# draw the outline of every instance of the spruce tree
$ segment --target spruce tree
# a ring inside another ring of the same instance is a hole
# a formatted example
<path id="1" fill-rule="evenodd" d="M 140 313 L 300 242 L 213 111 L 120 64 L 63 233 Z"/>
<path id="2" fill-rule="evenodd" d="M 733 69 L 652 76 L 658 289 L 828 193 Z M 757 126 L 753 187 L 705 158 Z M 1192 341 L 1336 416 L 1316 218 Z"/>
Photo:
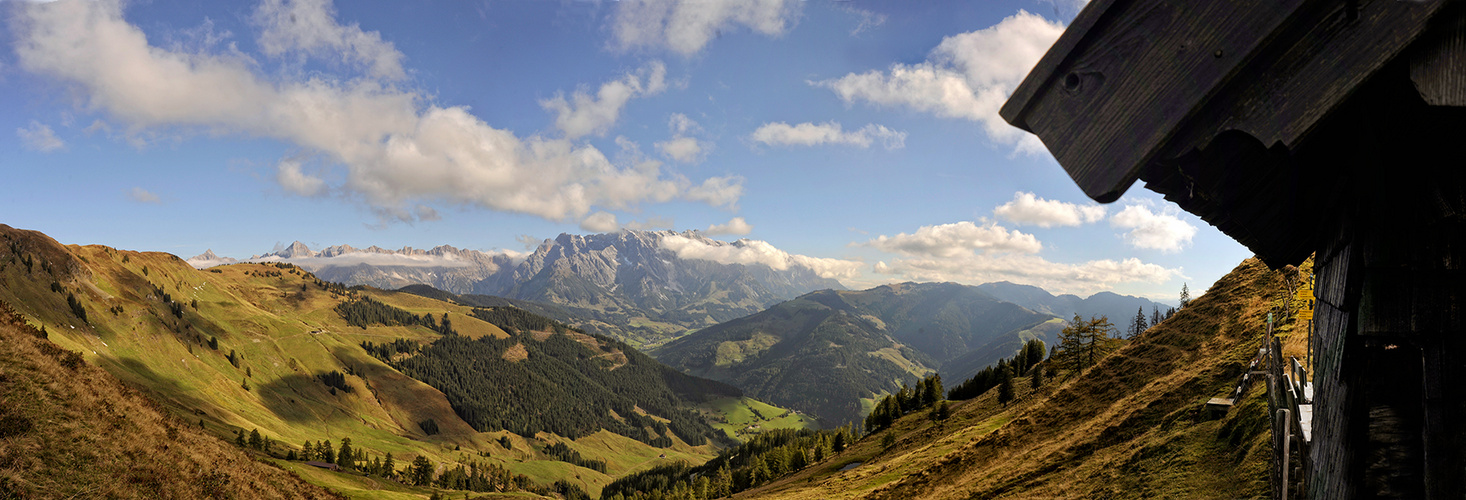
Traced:
<path id="1" fill-rule="evenodd" d="M 433 478 L 433 464 L 425 455 L 417 455 L 409 469 L 409 478 L 414 485 L 421 486 L 426 486 L 431 485 Z"/>
<path id="2" fill-rule="evenodd" d="M 943 391 L 941 378 L 939 374 L 935 374 L 927 381 L 923 397 L 924 404 L 933 404 L 942 399 Z"/>
<path id="3" fill-rule="evenodd" d="M 1000 372 L 1000 376 L 998 388 L 997 399 L 999 403 L 1006 407 L 1008 403 L 1014 399 L 1014 394 L 1013 377 L 1010 371 L 1005 366 Z"/>
<path id="4" fill-rule="evenodd" d="M 1187 284 L 1183 282 L 1183 287 L 1181 291 L 1179 300 L 1181 309 L 1187 306 L 1190 300 L 1189 288 Z"/>
<path id="5" fill-rule="evenodd" d="M 391 453 L 389 451 L 385 456 L 381 467 L 382 475 L 388 478 L 392 478 L 396 472 L 394 459 Z"/>
<path id="6" fill-rule="evenodd" d="M 336 459 L 336 454 L 332 447 L 331 443 L 328 441 L 322 441 L 318 443 L 317 448 L 320 461 L 328 463 L 335 463 Z"/>
<path id="7" fill-rule="evenodd" d="M 249 439 L 249 446 L 254 449 L 261 450 L 263 449 L 263 439 L 257 428 L 251 431 Z"/>
<path id="8" fill-rule="evenodd" d="M 354 451 L 351 445 L 351 441 L 349 437 L 342 437 L 341 444 L 337 456 L 336 464 L 345 469 L 355 469 L 355 462 Z"/>
<path id="9" fill-rule="evenodd" d="M 314 446 L 308 439 L 302 446 L 301 456 L 303 460 L 310 461 L 314 460 L 316 455 L 315 451 Z"/>

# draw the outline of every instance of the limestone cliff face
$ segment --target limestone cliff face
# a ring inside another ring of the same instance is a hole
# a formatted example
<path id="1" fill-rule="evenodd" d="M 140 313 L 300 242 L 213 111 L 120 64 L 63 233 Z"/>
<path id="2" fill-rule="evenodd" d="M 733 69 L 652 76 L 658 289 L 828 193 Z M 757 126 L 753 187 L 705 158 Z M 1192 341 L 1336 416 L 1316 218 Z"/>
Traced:
<path id="1" fill-rule="evenodd" d="M 799 266 L 777 271 L 764 265 L 728 264 L 707 260 L 681 258 L 663 246 L 663 238 L 675 236 L 713 247 L 736 244 L 709 239 L 696 231 L 628 231 L 615 233 L 584 235 L 563 234 L 552 240 L 546 240 L 511 272 L 488 278 L 474 287 L 476 293 L 586 307 L 633 307 L 662 316 L 676 324 L 704 324 L 709 317 L 718 322 L 756 312 L 771 304 L 817 289 L 845 289 L 838 281 L 820 277 L 813 271 Z"/>

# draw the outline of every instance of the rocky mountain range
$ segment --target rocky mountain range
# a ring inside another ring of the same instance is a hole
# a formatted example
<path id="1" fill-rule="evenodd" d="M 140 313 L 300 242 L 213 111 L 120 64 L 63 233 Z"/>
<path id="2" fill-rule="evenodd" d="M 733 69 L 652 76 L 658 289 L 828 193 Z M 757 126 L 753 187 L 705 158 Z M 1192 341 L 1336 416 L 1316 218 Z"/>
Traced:
<path id="1" fill-rule="evenodd" d="M 298 241 L 278 251 L 250 257 L 249 261 L 281 261 L 296 264 L 327 281 L 389 289 L 422 283 L 455 294 L 496 296 L 554 304 L 584 319 L 580 327 L 614 334 L 635 345 L 655 344 L 686 332 L 761 311 L 768 306 L 814 290 L 845 288 L 840 282 L 806 266 L 791 264 L 778 267 L 738 257 L 740 252 L 751 251 L 748 241 L 725 242 L 708 238 L 696 231 L 627 231 L 587 235 L 564 234 L 543 241 L 532 253 L 486 252 L 443 245 L 427 250 L 411 248 L 388 250 L 374 246 L 361 249 L 342 244 L 315 251 Z M 188 260 L 198 268 L 230 262 L 211 251 Z M 704 251 L 693 254 L 678 252 L 690 247 Z"/>

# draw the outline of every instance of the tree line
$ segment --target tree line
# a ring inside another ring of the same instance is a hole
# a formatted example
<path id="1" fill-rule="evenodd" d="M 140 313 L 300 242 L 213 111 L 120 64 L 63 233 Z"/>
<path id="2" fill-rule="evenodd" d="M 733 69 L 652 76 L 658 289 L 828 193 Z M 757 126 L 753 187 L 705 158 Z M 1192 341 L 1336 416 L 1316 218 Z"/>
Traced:
<path id="1" fill-rule="evenodd" d="M 898 392 L 885 396 L 865 419 L 864 424 L 867 434 L 872 434 L 889 427 L 903 415 L 925 408 L 932 407 L 934 420 L 940 414 L 940 419 L 945 419 L 946 410 L 935 407 L 943 398 L 942 380 L 939 374 L 934 374 L 918 381 L 916 389 L 909 388 L 904 384 Z"/>
<path id="2" fill-rule="evenodd" d="M 773 429 L 756 436 L 745 443 L 722 451 L 718 456 L 702 465 L 693 466 L 681 461 L 659 466 L 622 477 L 602 489 L 601 500 L 700 500 L 724 497 L 755 487 L 820 462 L 852 445 L 858 437 L 848 425 L 834 430 Z"/>
<path id="3" fill-rule="evenodd" d="M 366 296 L 340 302 L 335 309 L 348 324 L 364 329 L 372 325 L 397 326 L 422 326 L 444 335 L 457 335 L 446 312 L 442 314 L 440 322 L 431 314 L 415 315 L 409 312 L 383 303 Z"/>
<path id="4" fill-rule="evenodd" d="M 998 401 L 1004 406 L 1014 398 L 1015 390 L 1012 384 L 1015 377 L 1031 372 L 1033 387 L 1039 387 L 1044 381 L 1044 369 L 1040 365 L 1047 353 L 1047 346 L 1042 340 L 1033 339 L 1024 343 L 1023 347 L 1011 358 L 1004 358 L 980 371 L 948 392 L 947 397 L 952 400 L 965 400 L 975 398 L 994 388 L 999 388 Z"/>
<path id="5" fill-rule="evenodd" d="M 287 450 L 283 457 L 275 453 L 276 443 L 265 437 L 256 429 L 246 434 L 242 429 L 236 431 L 236 445 L 293 461 L 306 461 L 333 464 L 343 471 L 355 472 L 411 485 L 478 492 L 527 492 L 542 496 L 557 495 L 568 500 L 590 500 L 590 496 L 576 485 L 562 480 L 548 485 L 537 484 L 530 478 L 494 464 L 485 464 L 475 461 L 466 465 L 460 464 L 437 473 L 437 466 L 426 456 L 420 454 L 399 471 L 397 459 L 390 452 L 380 457 L 353 445 L 350 437 L 342 437 L 338 448 L 330 440 L 305 441 L 298 452 L 294 449 Z"/>
<path id="6" fill-rule="evenodd" d="M 487 308 L 474 308 L 471 313 L 472 316 L 495 325 L 511 334 L 527 331 L 552 331 L 560 334 L 569 329 L 583 334 L 584 331 L 576 328 L 570 327 L 546 317 L 513 307 L 491 307 Z"/>

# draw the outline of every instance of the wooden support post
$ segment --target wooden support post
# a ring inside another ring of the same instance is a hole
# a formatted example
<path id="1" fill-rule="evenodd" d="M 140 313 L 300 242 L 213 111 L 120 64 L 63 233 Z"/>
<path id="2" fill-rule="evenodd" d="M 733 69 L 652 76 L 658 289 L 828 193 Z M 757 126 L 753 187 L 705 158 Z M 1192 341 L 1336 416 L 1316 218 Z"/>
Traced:
<path id="1" fill-rule="evenodd" d="M 1291 425 L 1291 413 L 1289 409 L 1278 409 L 1275 421 L 1275 428 L 1280 425 L 1282 427 L 1281 432 L 1281 450 L 1280 472 L 1281 476 L 1280 485 L 1280 493 L 1279 498 L 1285 500 L 1288 498 L 1289 488 L 1289 469 L 1291 464 L 1290 455 L 1290 445 L 1292 440 Z"/>

